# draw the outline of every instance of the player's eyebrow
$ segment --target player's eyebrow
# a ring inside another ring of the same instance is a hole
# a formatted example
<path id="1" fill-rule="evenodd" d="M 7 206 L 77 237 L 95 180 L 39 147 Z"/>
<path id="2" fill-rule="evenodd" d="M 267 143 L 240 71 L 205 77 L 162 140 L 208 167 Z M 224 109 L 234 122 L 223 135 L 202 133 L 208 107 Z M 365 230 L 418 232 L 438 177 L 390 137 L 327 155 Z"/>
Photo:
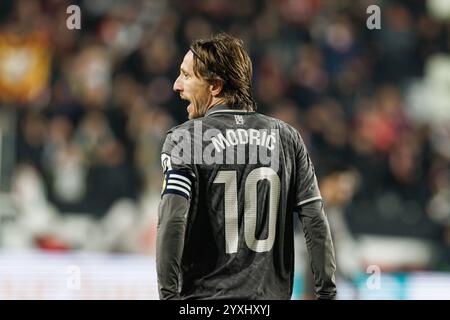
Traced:
<path id="1" fill-rule="evenodd" d="M 189 72 L 187 72 L 184 68 L 180 67 L 180 71 L 185 74 L 189 74 Z"/>

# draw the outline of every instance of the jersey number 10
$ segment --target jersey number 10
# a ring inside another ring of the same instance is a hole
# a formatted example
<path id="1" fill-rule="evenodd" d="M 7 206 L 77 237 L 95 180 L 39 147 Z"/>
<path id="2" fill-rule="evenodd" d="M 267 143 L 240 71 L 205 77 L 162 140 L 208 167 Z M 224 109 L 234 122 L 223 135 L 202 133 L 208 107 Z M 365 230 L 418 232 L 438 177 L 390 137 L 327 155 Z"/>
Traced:
<path id="1" fill-rule="evenodd" d="M 280 179 L 275 171 L 269 167 L 262 167 L 252 170 L 248 175 L 245 182 L 244 225 L 245 244 L 252 250 L 256 252 L 263 252 L 270 251 L 273 246 L 275 237 L 278 207 L 280 195 Z M 238 251 L 239 234 L 238 225 L 239 218 L 238 212 L 237 176 L 236 171 L 219 171 L 213 183 L 221 184 L 225 184 L 224 200 L 225 222 L 225 239 L 226 253 L 230 254 Z M 268 223 L 268 235 L 266 239 L 256 239 L 257 205 L 257 183 L 262 180 L 267 180 L 270 182 Z"/>

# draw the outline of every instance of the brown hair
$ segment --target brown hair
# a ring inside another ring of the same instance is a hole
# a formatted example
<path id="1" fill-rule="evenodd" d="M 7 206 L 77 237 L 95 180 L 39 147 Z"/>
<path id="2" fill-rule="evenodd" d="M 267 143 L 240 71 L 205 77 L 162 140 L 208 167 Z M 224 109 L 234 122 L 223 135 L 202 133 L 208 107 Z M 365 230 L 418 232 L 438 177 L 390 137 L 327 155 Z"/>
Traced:
<path id="1" fill-rule="evenodd" d="M 223 82 L 223 88 L 222 93 L 228 106 L 233 109 L 239 109 L 256 110 L 256 104 L 252 96 L 252 64 L 250 58 L 245 50 L 243 46 L 243 41 L 224 33 L 221 33 L 206 40 L 202 39 L 196 40 L 192 43 L 190 49 L 193 53 L 194 58 L 193 63 L 193 69 L 195 74 L 210 83 L 219 80 Z"/>

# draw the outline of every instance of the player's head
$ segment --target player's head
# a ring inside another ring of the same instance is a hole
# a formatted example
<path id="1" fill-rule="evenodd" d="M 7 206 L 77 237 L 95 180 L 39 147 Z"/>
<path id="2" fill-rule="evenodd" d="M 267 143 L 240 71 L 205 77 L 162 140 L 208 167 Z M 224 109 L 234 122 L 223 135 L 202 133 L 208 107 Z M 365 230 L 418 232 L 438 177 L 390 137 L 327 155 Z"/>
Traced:
<path id="1" fill-rule="evenodd" d="M 178 92 L 181 98 L 189 101 L 190 103 L 187 109 L 189 114 L 189 119 L 203 117 L 210 106 L 220 103 L 224 103 L 229 107 L 235 109 L 243 109 L 252 110 L 256 109 L 256 105 L 252 97 L 252 87 L 251 83 L 252 75 L 252 66 L 250 58 L 244 48 L 242 40 L 223 33 L 206 40 L 195 40 L 186 54 L 180 67 L 180 74 L 174 84 L 174 90 Z"/>

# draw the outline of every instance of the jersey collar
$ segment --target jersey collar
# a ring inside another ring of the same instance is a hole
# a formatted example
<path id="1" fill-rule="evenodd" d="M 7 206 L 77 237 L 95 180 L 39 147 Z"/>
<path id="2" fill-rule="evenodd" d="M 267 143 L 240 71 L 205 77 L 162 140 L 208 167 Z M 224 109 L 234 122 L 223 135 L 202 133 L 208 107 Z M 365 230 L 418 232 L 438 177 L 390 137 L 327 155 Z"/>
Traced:
<path id="1" fill-rule="evenodd" d="M 241 114 L 245 114 L 254 113 L 254 111 L 250 111 L 241 109 L 232 109 L 230 108 L 226 105 L 216 105 L 207 110 L 206 114 L 204 115 L 206 116 L 218 113 L 224 113 Z"/>

